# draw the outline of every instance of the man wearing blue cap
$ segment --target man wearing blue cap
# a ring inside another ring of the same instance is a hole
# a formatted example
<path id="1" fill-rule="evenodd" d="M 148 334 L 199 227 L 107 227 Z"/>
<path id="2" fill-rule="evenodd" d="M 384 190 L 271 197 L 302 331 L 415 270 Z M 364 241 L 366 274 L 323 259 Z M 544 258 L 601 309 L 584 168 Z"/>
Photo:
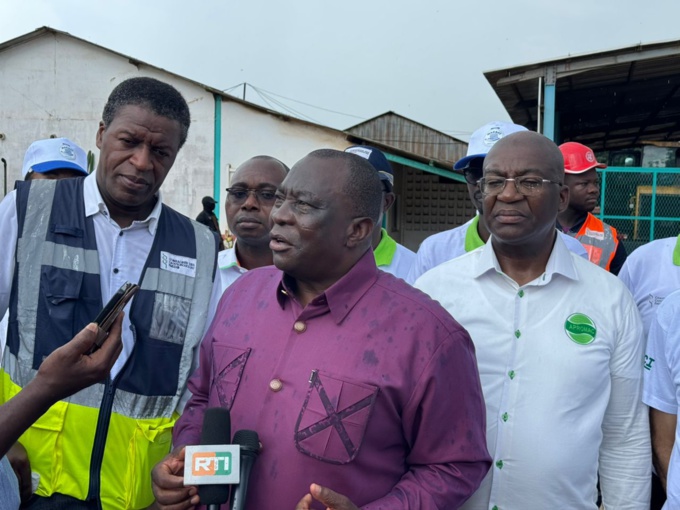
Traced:
<path id="1" fill-rule="evenodd" d="M 56 179 L 87 176 L 87 155 L 83 149 L 67 138 L 51 138 L 33 142 L 29 147 L 25 155 L 22 170 L 24 180 L 47 179 Z"/>
<path id="2" fill-rule="evenodd" d="M 466 156 L 455 163 L 453 169 L 458 172 L 463 173 L 468 187 L 469 197 L 477 212 L 476 216 L 461 226 L 432 235 L 423 241 L 417 253 L 416 258 L 406 279 L 412 285 L 418 277 L 436 266 L 465 254 L 484 245 L 488 240 L 490 235 L 485 223 L 482 206 L 482 196 L 477 183 L 482 177 L 482 168 L 486 155 L 496 142 L 511 134 L 528 130 L 524 127 L 516 124 L 499 121 L 493 121 L 477 129 L 471 136 Z M 587 259 L 587 254 L 581 243 L 573 243 L 574 239 L 566 235 L 561 235 L 569 250 Z"/>
<path id="3" fill-rule="evenodd" d="M 390 237 L 385 228 L 382 228 L 382 220 L 395 201 L 393 190 L 394 177 L 392 168 L 384 154 L 377 148 L 370 146 L 351 146 L 344 151 L 366 158 L 378 172 L 383 186 L 381 219 L 375 225 L 372 237 L 372 245 L 377 265 L 382 270 L 400 278 L 406 280 L 416 258 L 416 254 Z"/>

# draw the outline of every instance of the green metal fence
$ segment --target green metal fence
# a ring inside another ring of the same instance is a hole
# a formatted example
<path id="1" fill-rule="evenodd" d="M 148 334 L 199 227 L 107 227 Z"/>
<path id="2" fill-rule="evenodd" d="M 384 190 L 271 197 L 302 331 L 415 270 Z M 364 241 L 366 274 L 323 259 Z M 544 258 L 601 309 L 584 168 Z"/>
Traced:
<path id="1" fill-rule="evenodd" d="M 601 189 L 600 211 L 598 215 L 602 220 L 616 228 L 629 253 L 641 245 L 655 239 L 676 236 L 680 233 L 680 168 L 609 167 L 600 171 Z"/>

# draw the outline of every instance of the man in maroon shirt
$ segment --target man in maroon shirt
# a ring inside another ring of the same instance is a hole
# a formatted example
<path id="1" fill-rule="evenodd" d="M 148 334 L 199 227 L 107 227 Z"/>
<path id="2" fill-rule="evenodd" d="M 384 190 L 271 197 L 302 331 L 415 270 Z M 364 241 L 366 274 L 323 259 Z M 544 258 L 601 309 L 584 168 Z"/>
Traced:
<path id="1" fill-rule="evenodd" d="M 295 165 L 279 188 L 272 211 L 271 245 L 275 266 L 249 271 L 227 289 L 201 347 L 199 367 L 188 384 L 192 395 L 174 431 L 175 451 L 154 469 L 154 490 L 159 508 L 187 508 L 200 502 L 194 487 L 183 487 L 183 445 L 198 443 L 205 408 L 220 406 L 230 409 L 232 428 L 258 431 L 263 447 L 251 474 L 246 507 L 253 510 L 319 508 L 315 500 L 333 510 L 419 509 L 426 510 L 458 508 L 477 488 L 491 464 L 485 441 L 484 408 L 473 345 L 466 331 L 434 301 L 401 280 L 377 269 L 370 249 L 372 229 L 379 216 L 381 187 L 377 173 L 365 159 L 331 149 L 313 152 Z"/>

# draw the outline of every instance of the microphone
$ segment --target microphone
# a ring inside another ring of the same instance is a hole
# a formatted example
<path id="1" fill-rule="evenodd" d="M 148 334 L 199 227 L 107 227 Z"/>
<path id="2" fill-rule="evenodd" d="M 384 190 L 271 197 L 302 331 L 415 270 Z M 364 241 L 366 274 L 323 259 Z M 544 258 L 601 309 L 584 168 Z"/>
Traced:
<path id="1" fill-rule="evenodd" d="M 231 510 L 244 510 L 246 505 L 246 499 L 250 473 L 260 450 L 260 444 L 257 432 L 250 430 L 239 430 L 234 434 L 233 444 L 240 446 L 240 483 L 233 488 L 232 495 Z"/>
<path id="2" fill-rule="evenodd" d="M 230 443 L 231 431 L 231 426 L 230 413 L 228 409 L 215 407 L 206 409 L 204 416 L 200 441 L 201 445 L 227 445 Z M 219 510 L 221 504 L 226 503 L 229 498 L 230 485 L 222 484 L 212 484 L 208 485 L 199 485 L 198 490 L 201 504 L 206 505 L 209 510 Z"/>

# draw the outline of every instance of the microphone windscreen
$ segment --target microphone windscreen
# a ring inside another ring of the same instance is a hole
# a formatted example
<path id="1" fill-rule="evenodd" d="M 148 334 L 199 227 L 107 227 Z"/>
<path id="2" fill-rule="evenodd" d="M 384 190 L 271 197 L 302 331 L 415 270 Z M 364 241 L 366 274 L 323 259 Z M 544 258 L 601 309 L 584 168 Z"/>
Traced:
<path id="1" fill-rule="evenodd" d="M 231 426 L 230 413 L 228 409 L 215 407 L 206 409 L 203 422 L 201 436 L 201 444 L 209 445 L 212 444 L 218 445 L 225 444 L 230 444 L 231 434 Z"/>
<path id="2" fill-rule="evenodd" d="M 260 446 L 259 437 L 256 431 L 248 430 L 239 430 L 234 434 L 233 443 L 239 445 L 243 448 L 259 453 Z"/>
<path id="3" fill-rule="evenodd" d="M 226 445 L 230 444 L 231 432 L 231 423 L 229 410 L 224 408 L 207 408 L 204 414 L 200 443 L 203 445 Z M 228 502 L 230 491 L 230 485 L 202 485 L 198 487 L 201 505 L 218 505 Z"/>

